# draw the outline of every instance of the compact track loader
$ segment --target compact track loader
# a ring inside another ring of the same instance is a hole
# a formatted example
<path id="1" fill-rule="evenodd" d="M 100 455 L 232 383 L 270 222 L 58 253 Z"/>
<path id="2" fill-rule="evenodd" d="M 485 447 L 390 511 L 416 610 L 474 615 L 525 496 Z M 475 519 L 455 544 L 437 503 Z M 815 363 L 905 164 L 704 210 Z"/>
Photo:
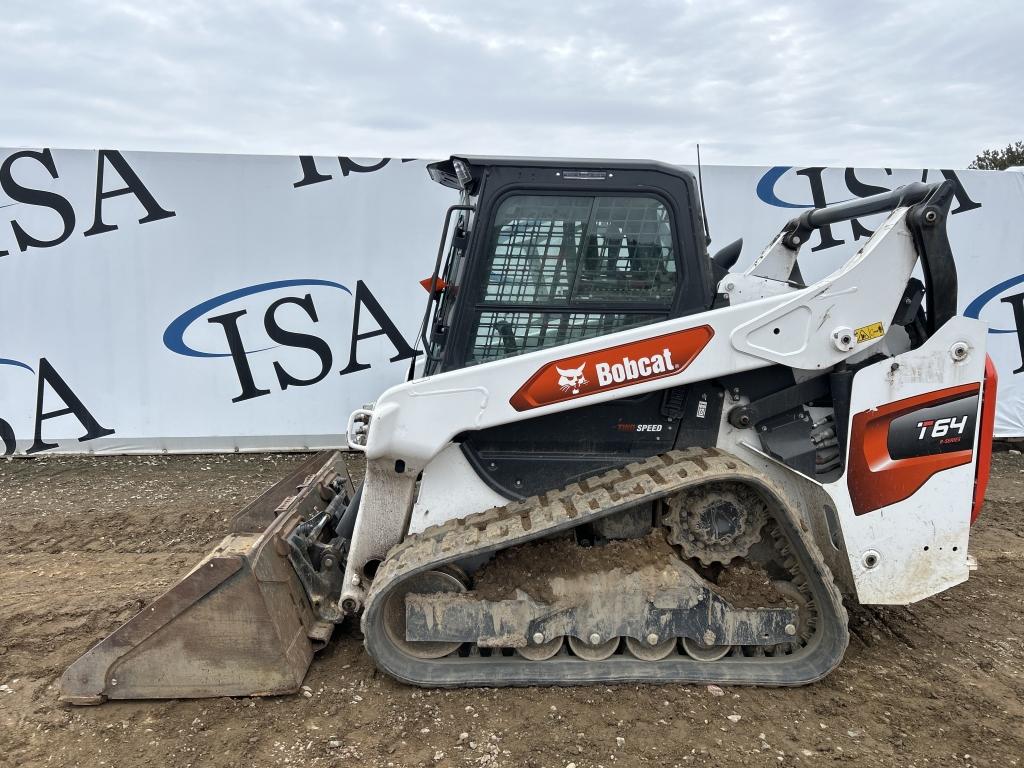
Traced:
<path id="1" fill-rule="evenodd" d="M 645 682 L 799 685 L 820 679 L 840 662 L 849 639 L 842 594 L 864 604 L 908 604 L 968 579 L 968 536 L 988 482 L 996 377 L 985 352 L 986 326 L 957 314 L 957 278 L 945 227 L 953 191 L 950 183 L 912 184 L 892 192 L 803 213 L 788 223 L 746 271 L 734 272 L 738 242 L 709 257 L 698 189 L 690 172 L 655 162 L 454 157 L 429 167 L 431 177 L 462 195 L 447 213 L 419 338 L 422 351 L 407 379 L 349 418 L 348 446 L 366 457 L 365 479 L 354 489 L 339 454 L 319 455 L 236 516 L 229 536 L 184 579 L 69 667 L 61 683 L 65 700 L 83 704 L 118 698 L 278 694 L 296 690 L 336 623 L 360 617 L 366 649 L 378 667 L 404 682 L 443 687 Z M 886 211 L 889 215 L 851 259 L 827 278 L 806 284 L 797 263 L 799 248 L 822 226 Z"/>

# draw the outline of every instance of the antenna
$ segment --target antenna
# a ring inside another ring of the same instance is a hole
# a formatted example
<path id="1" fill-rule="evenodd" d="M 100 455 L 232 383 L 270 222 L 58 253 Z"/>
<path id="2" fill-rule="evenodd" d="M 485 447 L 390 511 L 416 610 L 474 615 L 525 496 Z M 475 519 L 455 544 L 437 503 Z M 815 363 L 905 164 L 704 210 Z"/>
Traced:
<path id="1" fill-rule="evenodd" d="M 706 244 L 710 244 L 711 240 L 709 224 L 705 204 L 702 180 L 702 171 L 700 153 L 700 146 L 698 142 L 696 145 L 697 157 L 698 183 L 700 202 L 702 215 L 706 237 Z"/>

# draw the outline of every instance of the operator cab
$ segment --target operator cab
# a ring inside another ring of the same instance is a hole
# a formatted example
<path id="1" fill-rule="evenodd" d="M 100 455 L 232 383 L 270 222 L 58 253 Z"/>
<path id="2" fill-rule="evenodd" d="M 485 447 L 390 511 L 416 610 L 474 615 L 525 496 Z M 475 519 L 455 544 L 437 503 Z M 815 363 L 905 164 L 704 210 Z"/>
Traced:
<path id="1" fill-rule="evenodd" d="M 696 180 L 686 169 L 654 161 L 513 158 L 457 156 L 427 166 L 432 179 L 461 193 L 460 203 L 449 208 L 434 275 L 422 282 L 431 295 L 419 334 L 425 352 L 422 375 L 437 374 L 708 310 L 715 300 L 715 265 L 707 256 L 705 231 Z M 705 414 L 699 424 L 690 424 L 685 417 L 688 398 L 719 399 L 711 384 L 675 388 L 464 435 L 461 448 L 483 479 L 505 496 L 518 497 L 673 447 L 682 435 L 684 445 L 712 445 L 718 432 L 717 415 L 693 403 L 689 412 Z M 451 229 L 447 259 L 442 255 Z M 591 446 L 589 452 L 580 454 L 580 444 Z"/>
<path id="2" fill-rule="evenodd" d="M 439 373 L 709 309 L 714 289 L 704 243 L 704 232 L 695 180 L 687 170 L 652 161 L 572 160 L 519 158 L 457 157 L 428 166 L 432 179 L 463 193 L 451 247 L 435 296 L 438 300 L 426 346 L 428 353 L 425 374 Z"/>

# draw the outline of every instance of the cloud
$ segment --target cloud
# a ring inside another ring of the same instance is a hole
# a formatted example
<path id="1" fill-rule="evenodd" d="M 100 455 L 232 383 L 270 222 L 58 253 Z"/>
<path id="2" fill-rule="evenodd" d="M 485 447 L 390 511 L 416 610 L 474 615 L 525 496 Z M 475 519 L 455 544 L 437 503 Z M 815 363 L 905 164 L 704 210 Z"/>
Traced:
<path id="1" fill-rule="evenodd" d="M 651 158 L 691 162 L 699 140 L 707 162 L 962 167 L 980 150 L 1021 138 L 1024 110 L 1016 94 L 1024 63 L 1019 53 L 1024 17 L 1016 3 L 892 2 L 764 4 L 755 0 L 537 3 L 520 0 L 371 3 L 303 0 L 137 2 L 132 0 L 8 0 L 0 26 L 5 52 L 0 79 L 0 145 L 236 152 L 440 157 L 454 152 Z"/>

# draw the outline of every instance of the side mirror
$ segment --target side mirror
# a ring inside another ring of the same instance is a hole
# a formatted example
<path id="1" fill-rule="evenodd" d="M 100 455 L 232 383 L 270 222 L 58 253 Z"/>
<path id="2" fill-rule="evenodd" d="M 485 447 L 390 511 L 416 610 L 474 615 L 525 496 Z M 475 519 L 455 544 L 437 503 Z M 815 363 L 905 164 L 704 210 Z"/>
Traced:
<path id="1" fill-rule="evenodd" d="M 743 239 L 741 238 L 730 243 L 719 250 L 711 257 L 713 261 L 727 272 L 733 267 L 738 260 L 742 249 Z"/>

